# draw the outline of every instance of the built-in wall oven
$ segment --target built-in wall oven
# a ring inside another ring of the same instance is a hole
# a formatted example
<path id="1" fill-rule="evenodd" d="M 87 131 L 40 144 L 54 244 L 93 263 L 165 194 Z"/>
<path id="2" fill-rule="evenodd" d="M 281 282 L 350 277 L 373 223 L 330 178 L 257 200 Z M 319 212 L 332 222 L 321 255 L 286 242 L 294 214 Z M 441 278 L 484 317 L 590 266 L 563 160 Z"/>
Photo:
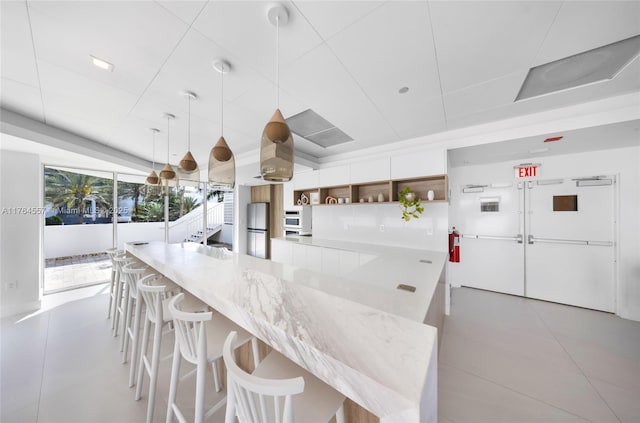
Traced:
<path id="1" fill-rule="evenodd" d="M 311 235 L 312 224 L 311 213 L 311 206 L 303 206 L 298 209 L 292 210 L 286 210 L 283 216 L 284 236 L 293 235 Z"/>

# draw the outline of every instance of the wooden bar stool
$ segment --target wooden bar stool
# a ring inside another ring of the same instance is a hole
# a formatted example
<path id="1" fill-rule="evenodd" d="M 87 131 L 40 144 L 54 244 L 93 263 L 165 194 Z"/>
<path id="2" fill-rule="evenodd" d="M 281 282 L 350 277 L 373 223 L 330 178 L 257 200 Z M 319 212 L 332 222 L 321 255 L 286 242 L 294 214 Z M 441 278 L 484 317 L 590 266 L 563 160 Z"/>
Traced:
<path id="1" fill-rule="evenodd" d="M 201 423 L 224 405 L 225 399 L 220 401 L 205 413 L 204 407 L 205 377 L 207 366 L 211 363 L 217 392 L 221 390 L 217 366 L 217 362 L 222 356 L 222 348 L 228 334 L 232 331 L 239 333 L 229 348 L 234 349 L 250 341 L 254 343 L 254 351 L 257 351 L 257 339 L 218 313 L 191 313 L 180 310 L 180 302 L 184 299 L 184 294 L 179 294 L 169 301 L 169 310 L 173 318 L 175 333 L 175 341 L 166 423 L 172 423 L 174 414 L 181 423 L 186 423 L 184 416 L 176 403 L 180 366 L 182 358 L 196 366 L 195 423 Z M 257 355 L 253 358 L 257 362 Z"/>
<path id="2" fill-rule="evenodd" d="M 302 422 L 306 423 L 327 422 L 335 415 L 337 423 L 344 423 L 344 396 L 282 355 L 274 351 L 270 352 L 264 360 L 257 365 L 252 375 L 239 368 L 235 361 L 233 348 L 237 334 L 233 332 L 228 335 L 223 348 L 223 356 L 227 371 L 227 405 L 224 423 L 234 423 L 236 415 L 241 423 L 259 423 L 264 422 L 285 423 Z"/>
<path id="3" fill-rule="evenodd" d="M 172 282 L 166 278 L 154 274 L 145 276 L 139 280 L 137 285 L 139 298 L 146 306 L 138 372 L 135 396 L 135 400 L 140 400 L 142 395 L 144 371 L 149 375 L 149 388 L 147 412 L 147 423 L 151 423 L 153 419 L 161 345 L 164 325 L 172 320 L 168 308 L 169 301 L 178 287 Z M 199 311 L 207 311 L 207 306 L 196 298 L 190 295 L 186 295 L 184 300 L 181 304 L 182 310 Z M 151 332 L 151 325 L 154 325 L 153 332 L 153 341 L 151 362 L 146 354 L 148 346 L 149 336 Z"/>

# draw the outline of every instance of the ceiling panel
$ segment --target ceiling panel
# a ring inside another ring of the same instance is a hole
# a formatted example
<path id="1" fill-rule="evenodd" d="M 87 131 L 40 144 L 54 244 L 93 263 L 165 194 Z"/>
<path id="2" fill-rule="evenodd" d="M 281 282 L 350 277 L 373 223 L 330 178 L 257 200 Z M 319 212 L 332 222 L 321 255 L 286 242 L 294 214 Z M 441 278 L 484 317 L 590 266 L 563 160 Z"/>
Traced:
<path id="1" fill-rule="evenodd" d="M 207 3 L 209 1 L 195 1 L 191 0 L 187 1 L 178 1 L 174 0 L 170 1 L 162 1 L 156 0 L 157 3 L 164 7 L 187 24 L 191 25 L 194 20 Z"/>
<path id="2" fill-rule="evenodd" d="M 39 87 L 35 57 L 33 53 L 33 46 L 31 40 L 27 10 L 24 2 L 0 2 L 0 43 L 2 54 L 1 66 L 2 78 L 7 78 L 32 87 Z"/>
<path id="3" fill-rule="evenodd" d="M 444 113 L 440 96 L 440 84 L 436 59 L 429 21 L 428 8 L 426 3 L 412 2 L 391 2 L 377 9 L 333 38 L 328 43 L 349 72 L 356 79 L 367 95 L 392 125 L 397 134 L 403 138 L 444 129 Z M 402 95 L 397 91 L 404 86 L 409 88 L 408 92 Z M 399 22 L 403 25 L 390 25 L 389 22 Z M 367 39 L 368 43 L 362 44 L 363 38 Z"/>
<path id="4" fill-rule="evenodd" d="M 135 94 L 141 94 L 187 29 L 184 23 L 164 8 L 153 2 L 132 1 L 112 2 L 107 1 L 67 2 L 50 1 L 52 2 L 30 2 L 31 17 L 38 60 L 56 65 L 98 81 Z M 115 65 L 112 73 L 92 66 L 89 55 L 94 55 Z"/>
<path id="5" fill-rule="evenodd" d="M 562 2 L 547 1 L 541 2 L 511 1 L 507 2 L 459 2 L 429 2 L 443 89 L 445 93 L 506 75 L 530 67 Z"/>
<path id="6" fill-rule="evenodd" d="M 58 123 L 63 121 L 68 125 L 61 128 L 74 132 L 82 131 L 82 134 L 95 133 L 91 128 L 97 126 L 115 128 L 120 120 L 124 118 L 137 100 L 137 96 L 83 76 L 44 62 L 38 62 L 40 77 L 44 88 L 42 92 L 47 123 L 54 123 L 49 118 L 54 114 L 71 118 L 70 120 L 60 119 Z M 110 133 L 101 133 L 100 138 L 93 138 L 100 142 L 108 142 Z"/>
<path id="7" fill-rule="evenodd" d="M 295 1 L 295 5 L 298 9 L 311 24 L 314 29 L 319 33 L 324 40 L 327 40 L 385 3 L 384 1 L 357 1 L 335 2 L 309 1 Z"/>
<path id="8" fill-rule="evenodd" d="M 283 71 L 282 80 L 282 86 L 290 93 L 298 98 L 304 99 L 305 103 L 311 105 L 314 111 L 356 140 L 366 141 L 374 145 L 384 142 L 398 141 L 398 137 L 382 115 L 331 51 L 328 46 L 322 45 L 298 60 L 295 64 Z M 325 154 L 343 149 L 344 145 L 325 150 Z M 285 116 L 293 114 L 286 111 Z"/>
<path id="9" fill-rule="evenodd" d="M 588 1 L 565 1 L 561 7 L 557 17 L 546 38 L 532 66 L 540 65 L 640 34 L 640 1 L 608 1 L 604 2 Z"/>
<path id="10" fill-rule="evenodd" d="M 483 110 L 492 109 L 499 107 L 507 107 L 512 105 L 527 74 L 527 70 L 522 70 L 502 77 L 444 94 L 444 100 L 445 108 L 448 119 L 454 119 L 459 116 L 469 115 Z"/>
<path id="11" fill-rule="evenodd" d="M 208 4 L 195 22 L 193 27 L 227 50 L 232 52 L 259 72 L 275 81 L 276 29 L 267 19 L 267 12 L 272 3 L 251 1 L 232 2 L 226 1 L 215 1 Z M 289 12 L 289 21 L 287 25 L 280 27 L 280 63 L 283 68 L 296 59 L 322 42 L 320 38 L 296 8 L 289 2 L 284 2 Z"/>
<path id="12" fill-rule="evenodd" d="M 609 81 L 605 81 L 580 88 L 529 99 L 515 103 L 466 115 L 447 117 L 450 128 L 457 128 L 501 120 L 578 104 L 632 92 L 640 92 L 640 60 L 636 59 L 615 78 Z M 640 94 L 638 94 L 638 103 L 640 108 Z"/>
<path id="13" fill-rule="evenodd" d="M 2 78 L 0 81 L 1 90 L 0 103 L 0 107 L 5 108 L 43 122 L 44 116 L 42 106 L 42 100 L 39 89 L 15 81 L 11 79 Z"/>

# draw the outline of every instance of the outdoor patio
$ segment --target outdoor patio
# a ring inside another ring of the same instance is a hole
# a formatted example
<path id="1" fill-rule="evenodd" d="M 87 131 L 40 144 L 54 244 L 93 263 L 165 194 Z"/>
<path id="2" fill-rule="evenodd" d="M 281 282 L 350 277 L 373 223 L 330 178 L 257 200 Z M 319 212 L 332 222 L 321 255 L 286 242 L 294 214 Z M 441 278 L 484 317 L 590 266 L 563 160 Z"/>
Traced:
<path id="1" fill-rule="evenodd" d="M 110 279 L 111 265 L 111 261 L 106 253 L 96 253 L 83 255 L 45 259 L 44 290 L 45 294 L 49 294 L 66 290 L 108 282 Z"/>

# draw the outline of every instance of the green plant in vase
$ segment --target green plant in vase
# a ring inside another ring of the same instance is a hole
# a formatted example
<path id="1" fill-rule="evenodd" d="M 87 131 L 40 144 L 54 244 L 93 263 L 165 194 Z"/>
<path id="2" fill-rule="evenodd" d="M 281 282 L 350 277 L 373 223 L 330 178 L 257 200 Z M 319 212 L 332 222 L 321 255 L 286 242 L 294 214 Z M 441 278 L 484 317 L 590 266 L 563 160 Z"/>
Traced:
<path id="1" fill-rule="evenodd" d="M 398 196 L 400 207 L 402 211 L 402 220 L 408 221 L 412 218 L 417 219 L 424 211 L 424 207 L 421 206 L 421 200 L 407 185 L 399 192 Z"/>

